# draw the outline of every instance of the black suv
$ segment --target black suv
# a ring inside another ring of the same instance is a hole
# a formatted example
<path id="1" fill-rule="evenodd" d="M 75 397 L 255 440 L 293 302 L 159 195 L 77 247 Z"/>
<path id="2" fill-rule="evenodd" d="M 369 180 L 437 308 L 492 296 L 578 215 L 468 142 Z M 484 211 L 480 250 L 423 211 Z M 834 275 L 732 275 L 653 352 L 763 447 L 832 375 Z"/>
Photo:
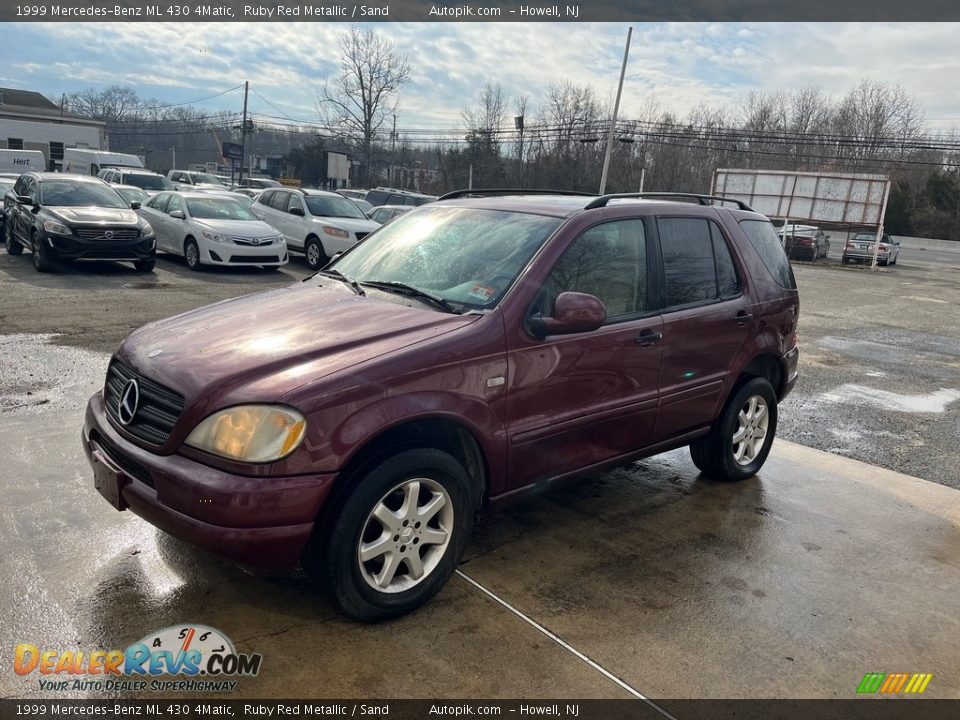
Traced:
<path id="1" fill-rule="evenodd" d="M 99 260 L 132 261 L 138 272 L 151 272 L 155 265 L 156 244 L 153 228 L 135 212 L 140 203 L 128 204 L 113 188 L 98 178 L 69 174 L 32 172 L 21 175 L 14 186 L 4 197 L 5 224 L 5 246 L 8 254 L 20 255 L 25 247 L 33 252 L 34 267 L 41 272 L 53 271 L 55 261 Z"/>

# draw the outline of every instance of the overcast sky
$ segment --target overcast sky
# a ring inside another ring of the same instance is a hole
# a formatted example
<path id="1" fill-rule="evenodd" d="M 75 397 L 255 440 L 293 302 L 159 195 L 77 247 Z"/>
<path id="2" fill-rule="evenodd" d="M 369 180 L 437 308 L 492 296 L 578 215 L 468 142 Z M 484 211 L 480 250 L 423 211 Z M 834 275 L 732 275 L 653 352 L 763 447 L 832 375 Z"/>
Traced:
<path id="1" fill-rule="evenodd" d="M 920 102 L 932 127 L 947 129 L 960 124 L 960 25 L 943 23 L 915 24 L 804 24 L 681 23 L 636 25 L 625 87 L 622 117 L 651 102 L 682 115 L 699 103 L 734 105 L 751 90 L 795 90 L 811 83 L 838 97 L 863 77 L 902 85 Z M 251 93 L 250 110 L 268 115 L 284 114 L 299 120 L 316 121 L 315 90 L 338 64 L 337 36 L 346 26 L 334 23 L 225 23 L 217 24 L 77 23 L 5 24 L 0 66 L 1 85 L 37 90 L 57 100 L 61 93 L 118 83 L 134 87 L 140 95 L 175 104 L 210 95 L 248 80 L 261 97 Z M 395 23 L 372 26 L 411 58 L 412 78 L 400 97 L 399 127 L 455 126 L 463 108 L 486 81 L 499 82 L 511 98 L 525 92 L 535 107 L 548 83 L 565 79 L 593 85 L 600 100 L 613 99 L 627 30 L 622 24 Z M 195 104 L 204 109 L 242 109 L 242 93 L 234 92 Z"/>

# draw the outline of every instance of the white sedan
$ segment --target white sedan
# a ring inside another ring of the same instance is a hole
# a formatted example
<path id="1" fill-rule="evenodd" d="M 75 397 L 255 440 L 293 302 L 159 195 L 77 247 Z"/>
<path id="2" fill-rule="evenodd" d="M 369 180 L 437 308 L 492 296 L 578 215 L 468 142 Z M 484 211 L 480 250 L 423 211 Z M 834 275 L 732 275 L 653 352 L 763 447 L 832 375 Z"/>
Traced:
<path id="1" fill-rule="evenodd" d="M 236 199 L 223 195 L 195 192 L 162 192 L 150 199 L 139 211 L 155 229 L 158 250 L 183 256 L 189 269 L 200 270 L 202 265 L 234 266 L 249 265 L 271 268 L 280 267 L 288 262 L 288 253 L 285 240 L 274 228 L 259 219 Z"/>

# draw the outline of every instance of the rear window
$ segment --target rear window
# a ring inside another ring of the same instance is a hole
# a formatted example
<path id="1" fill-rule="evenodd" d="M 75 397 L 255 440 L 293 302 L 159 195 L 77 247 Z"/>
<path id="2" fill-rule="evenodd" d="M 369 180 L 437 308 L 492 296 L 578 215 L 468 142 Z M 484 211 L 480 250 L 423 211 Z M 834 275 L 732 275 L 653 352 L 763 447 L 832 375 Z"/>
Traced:
<path id="1" fill-rule="evenodd" d="M 777 234 L 771 223 L 765 220 L 744 220 L 740 222 L 741 227 L 772 277 L 782 288 L 797 289 L 791 266 Z"/>

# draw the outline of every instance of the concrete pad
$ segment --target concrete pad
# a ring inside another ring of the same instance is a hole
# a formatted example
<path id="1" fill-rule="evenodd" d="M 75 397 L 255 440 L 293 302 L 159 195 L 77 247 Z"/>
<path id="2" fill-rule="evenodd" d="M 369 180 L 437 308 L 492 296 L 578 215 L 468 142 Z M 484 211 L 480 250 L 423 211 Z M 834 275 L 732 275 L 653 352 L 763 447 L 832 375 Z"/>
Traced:
<path id="1" fill-rule="evenodd" d="M 747 697 L 851 698 L 865 672 L 933 672 L 925 697 L 960 698 L 960 681 L 955 672 L 960 656 L 960 491 L 779 440 L 762 474 L 742 483 L 722 484 L 700 479 L 685 450 L 670 453 L 537 500 L 494 519 L 463 571 L 531 616 L 650 698 Z"/>
<path id="2" fill-rule="evenodd" d="M 281 577 L 254 577 L 237 567 L 160 532 L 129 512 L 116 513 L 95 491 L 80 444 L 81 412 L 73 411 L 0 419 L 6 465 L 0 477 L 0 578 L 0 697 L 96 697 L 96 692 L 40 692 L 37 673 L 21 678 L 12 672 L 13 647 L 23 641 L 58 650 L 122 649 L 153 631 L 184 623 L 206 624 L 225 632 L 242 652 L 263 654 L 263 667 L 258 677 L 239 679 L 238 692 L 223 697 L 299 698 L 540 697 L 575 698 L 630 698 L 624 690 L 456 577 L 428 607 L 411 616 L 380 625 L 361 625 L 345 618 L 299 573 Z M 195 693 L 193 697 L 218 697 L 211 693 Z"/>
<path id="3" fill-rule="evenodd" d="M 960 577 L 960 493 L 951 489 L 780 441 L 761 477 L 737 484 L 719 484 L 699 479 L 685 452 L 670 453 L 534 499 L 484 523 L 461 570 L 649 697 L 850 697 L 865 671 L 934 672 L 926 696 L 960 698 L 957 593 Z M 116 513 L 96 494 L 79 442 L 80 408 L 0 419 L 6 465 L 0 477 L 0 609 L 0 697 L 53 697 L 38 690 L 36 675 L 21 678 L 10 672 L 12 646 L 25 641 L 65 650 L 125 647 L 153 630 L 190 621 L 224 630 L 242 650 L 265 656 L 259 677 L 242 680 L 235 697 L 489 697 L 626 698 L 623 689 L 457 576 L 431 604 L 407 618 L 374 627 L 347 621 L 297 573 L 279 578 L 259 578 L 159 532 L 130 513 Z"/>

